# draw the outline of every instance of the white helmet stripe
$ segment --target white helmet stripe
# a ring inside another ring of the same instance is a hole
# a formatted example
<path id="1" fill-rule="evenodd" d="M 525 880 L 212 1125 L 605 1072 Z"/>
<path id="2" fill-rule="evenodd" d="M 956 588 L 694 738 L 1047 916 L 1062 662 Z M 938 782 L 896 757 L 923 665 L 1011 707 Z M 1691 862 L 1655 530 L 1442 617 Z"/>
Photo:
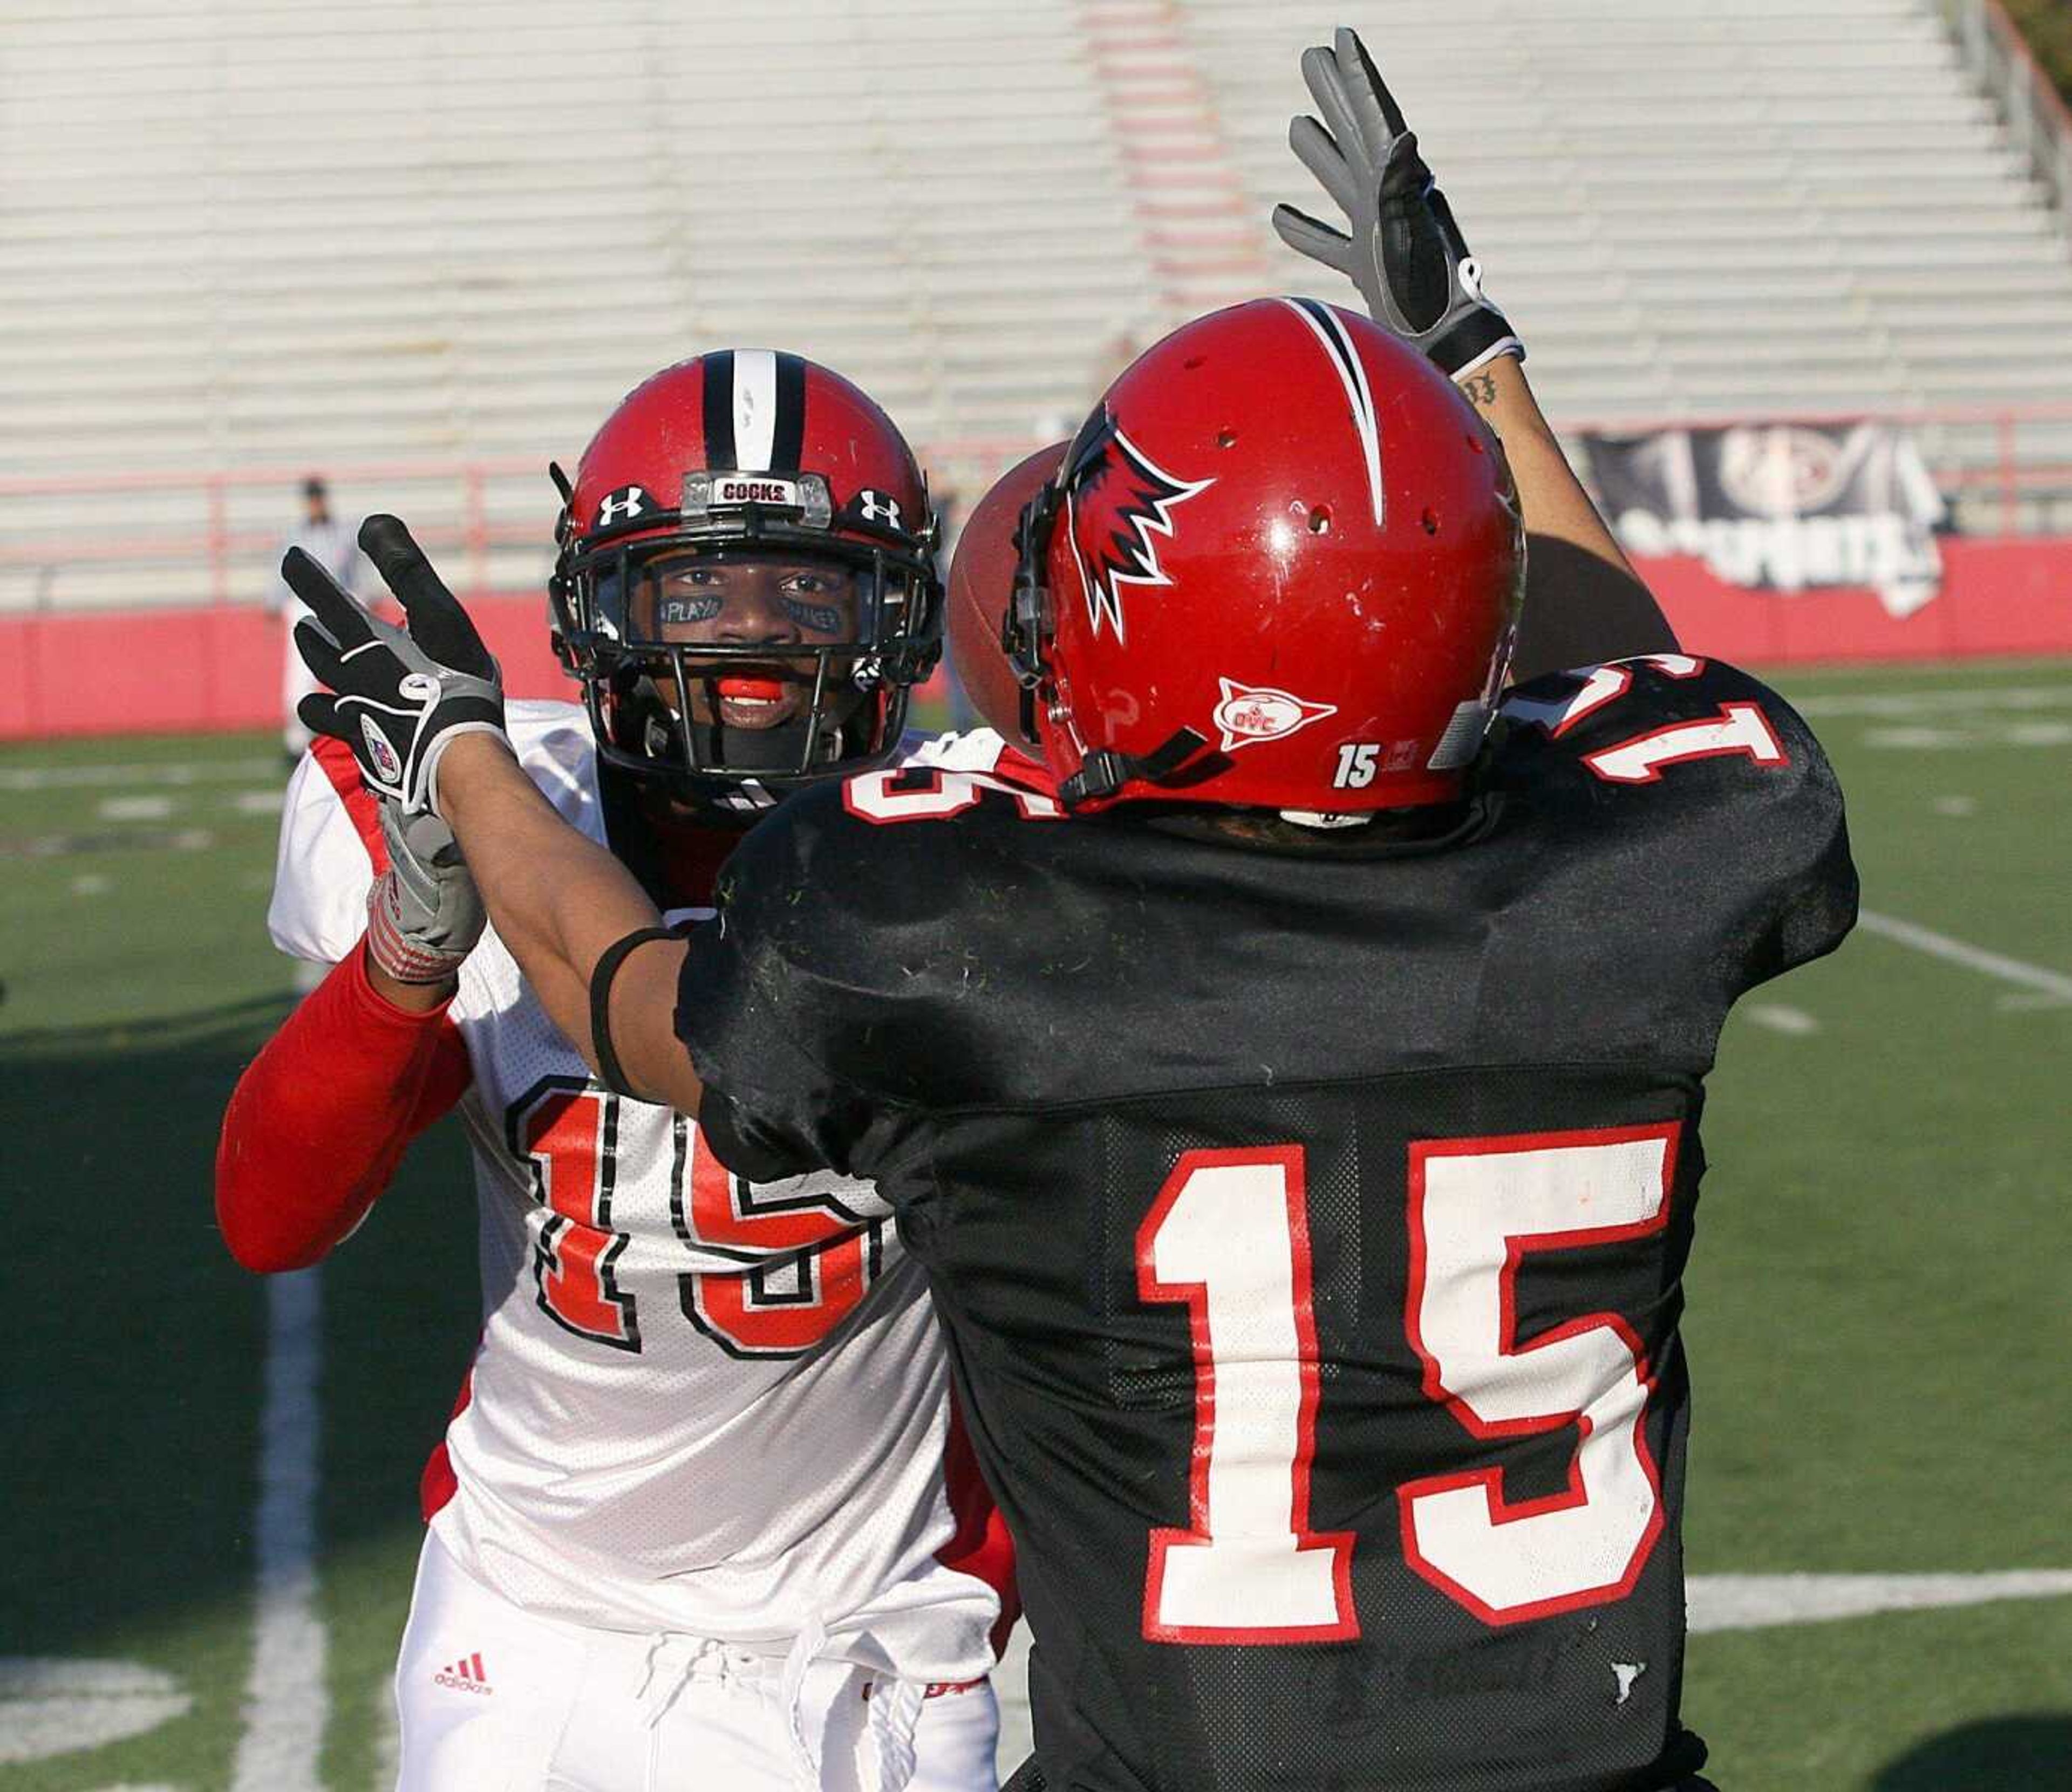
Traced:
<path id="1" fill-rule="evenodd" d="M 1338 316 L 1328 306 L 1309 298 L 1285 297 L 1281 301 L 1299 316 L 1326 351 L 1346 391 L 1352 420 L 1364 454 L 1375 522 L 1378 527 L 1385 523 L 1385 496 L 1382 482 L 1380 445 L 1375 405 L 1364 366 Z"/>
<path id="2" fill-rule="evenodd" d="M 733 410 L 737 468 L 743 471 L 771 471 L 777 419 L 776 355 L 767 350 L 738 350 L 733 355 Z"/>

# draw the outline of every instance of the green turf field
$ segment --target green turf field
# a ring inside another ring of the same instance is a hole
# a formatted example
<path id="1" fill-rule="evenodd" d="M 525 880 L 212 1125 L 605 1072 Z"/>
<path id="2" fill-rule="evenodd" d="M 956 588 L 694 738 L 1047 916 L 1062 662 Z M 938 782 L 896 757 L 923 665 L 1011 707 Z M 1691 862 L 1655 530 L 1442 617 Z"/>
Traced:
<path id="1" fill-rule="evenodd" d="M 194 1792 L 304 1784 L 272 1761 L 281 1724 L 321 1725 L 323 1784 L 371 1792 L 390 1745 L 382 1705 L 418 1540 L 413 1490 L 474 1339 L 473 1196 L 458 1136 L 443 1129 L 421 1145 L 374 1220 L 321 1273 L 314 1617 L 254 1667 L 255 1582 L 269 1289 L 232 1266 L 213 1232 L 209 1165 L 223 1100 L 291 995 L 262 928 L 282 773 L 269 740 L 245 736 L 0 748 L 0 1068 L 7 1114 L 10 1338 L 0 1421 L 9 1455 L 0 1510 L 0 1792 Z M 2072 1302 L 2065 1296 L 2072 1154 L 2072 859 L 2065 817 L 2072 751 L 2072 664 L 1788 678 L 1843 771 L 1872 922 L 1836 957 L 1757 994 L 1729 1030 L 1706 1122 L 1710 1158 L 1687 1326 L 1697 1388 L 1688 1541 L 1696 1574 L 1903 1576 L 2072 1569 Z M 1684 1699 L 1727 1792 L 2026 1792 L 2072 1785 L 2072 1596 L 1782 1623 L 1694 1638 Z M 1857 1589 L 1876 1607 L 1919 1592 L 1897 1581 Z"/>

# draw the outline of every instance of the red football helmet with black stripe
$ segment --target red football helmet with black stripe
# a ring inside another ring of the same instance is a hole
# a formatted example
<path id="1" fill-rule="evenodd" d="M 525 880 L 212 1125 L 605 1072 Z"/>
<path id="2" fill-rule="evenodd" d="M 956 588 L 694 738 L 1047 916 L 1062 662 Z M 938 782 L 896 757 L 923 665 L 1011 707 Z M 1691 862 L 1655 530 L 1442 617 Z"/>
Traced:
<path id="1" fill-rule="evenodd" d="M 1482 743 L 1507 664 L 1523 588 L 1523 535 L 1510 470 L 1495 439 L 1445 375 L 1364 318 L 1309 299 L 1256 300 L 1194 320 L 1149 350 L 1114 382 L 1019 519 L 1018 568 L 1005 631 L 1009 661 L 1033 693 L 1035 731 L 1066 802 L 1075 809 L 1152 799 L 1269 809 L 1322 819 L 1455 800 Z"/>
<path id="2" fill-rule="evenodd" d="M 615 769 L 665 782 L 680 802 L 742 811 L 768 807 L 793 783 L 878 763 L 898 746 L 911 687 L 927 676 L 939 653 L 942 605 L 934 557 L 937 529 L 923 477 L 908 444 L 881 408 L 853 384 L 825 367 L 786 352 L 738 350 L 710 353 L 662 370 L 628 395 L 595 434 L 570 481 L 555 470 L 565 498 L 550 589 L 559 652 L 584 687 L 602 761 Z"/>

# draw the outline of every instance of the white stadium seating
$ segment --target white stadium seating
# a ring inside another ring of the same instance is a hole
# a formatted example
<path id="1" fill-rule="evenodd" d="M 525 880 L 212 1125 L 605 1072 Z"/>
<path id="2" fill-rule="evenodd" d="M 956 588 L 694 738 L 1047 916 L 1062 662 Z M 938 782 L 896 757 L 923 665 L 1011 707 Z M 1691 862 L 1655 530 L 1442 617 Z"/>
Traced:
<path id="1" fill-rule="evenodd" d="M 478 573 L 506 586 L 536 583 L 553 500 L 538 465 L 578 455 L 590 428 L 645 372 L 705 347 L 772 342 L 828 360 L 875 392 L 967 498 L 1000 458 L 1071 424 L 1124 351 L 1194 310 L 1263 290 L 1347 297 L 1272 237 L 1272 202 L 1316 203 L 1284 139 L 1289 113 L 1308 107 L 1295 59 L 1330 13 L 1280 0 L 586 0 L 578 7 L 495 0 L 10 0 L 0 43 L 0 480 L 84 475 L 71 492 L 0 490 L 0 608 L 258 597 L 301 471 L 335 468 L 348 508 L 393 503 L 454 535 L 467 516 L 460 465 L 488 465 L 479 502 L 494 536 Z M 2029 405 L 2071 400 L 2072 268 L 2065 225 L 1964 69 L 1934 0 L 1373 0 L 1346 7 L 1387 70 L 1504 302 L 1532 342 L 1534 382 L 1558 422 Z M 1991 465 L 2001 439 L 1988 420 L 1924 426 L 1938 465 Z M 211 524 L 202 475 L 228 474 L 216 523 L 236 543 L 225 587 L 193 550 Z M 2023 455 L 2072 461 L 2071 413 L 2022 429 Z M 111 502 L 94 476 L 181 475 Z"/>

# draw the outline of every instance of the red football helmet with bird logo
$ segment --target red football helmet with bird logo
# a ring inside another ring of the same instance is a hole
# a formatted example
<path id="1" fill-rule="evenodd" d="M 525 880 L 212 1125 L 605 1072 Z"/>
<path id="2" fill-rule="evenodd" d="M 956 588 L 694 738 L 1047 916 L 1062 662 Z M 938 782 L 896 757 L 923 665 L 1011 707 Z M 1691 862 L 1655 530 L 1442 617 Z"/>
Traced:
<path id="1" fill-rule="evenodd" d="M 1523 585 L 1523 529 L 1509 470 L 1495 439 L 1445 376 L 1365 318 L 1308 298 L 1257 300 L 1195 320 L 1153 347 L 1116 380 L 1018 519 L 1018 568 L 1004 634 L 1009 662 L 1031 695 L 1034 728 L 1067 802 L 1077 809 L 1151 798 L 1345 815 L 1453 800 L 1481 746 L 1507 663 Z"/>

